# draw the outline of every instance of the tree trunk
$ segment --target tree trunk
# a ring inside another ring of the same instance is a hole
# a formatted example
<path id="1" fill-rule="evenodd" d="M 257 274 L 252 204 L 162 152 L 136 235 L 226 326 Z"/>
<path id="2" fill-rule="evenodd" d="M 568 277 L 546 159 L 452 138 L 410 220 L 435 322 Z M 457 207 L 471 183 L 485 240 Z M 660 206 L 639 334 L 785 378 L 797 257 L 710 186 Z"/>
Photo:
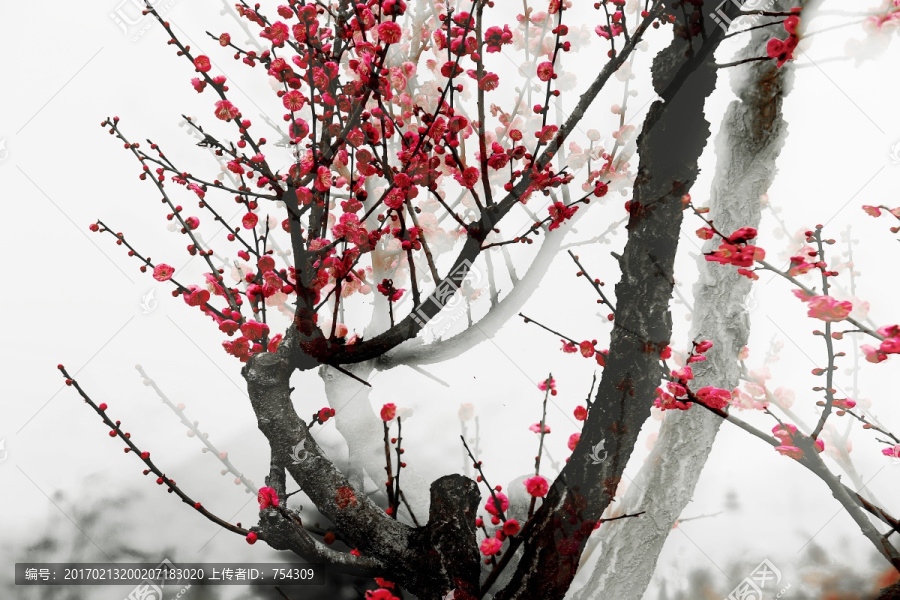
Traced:
<path id="1" fill-rule="evenodd" d="M 573 596 L 578 600 L 598 600 L 602 598 L 640 600 L 649 584 L 665 540 L 693 494 L 722 420 L 708 410 L 666 411 L 657 442 L 620 504 L 625 513 L 647 510 L 652 518 L 615 522 L 600 529 L 595 548 L 601 554 L 585 586 Z M 772 60 L 733 67 L 732 87 L 739 98 L 728 106 L 716 142 L 718 161 L 710 198 L 711 215 L 720 231 L 731 232 L 742 226 L 759 227 L 761 207 L 760 198 L 767 192 L 776 174 L 776 161 L 787 135 L 787 126 L 782 116 L 782 104 L 794 80 L 792 61 L 778 69 Z M 705 361 L 694 366 L 696 389 L 707 385 L 732 390 L 739 382 L 738 355 L 749 336 L 749 317 L 743 305 L 752 283 L 737 273 L 735 269 L 708 262 L 702 256 L 698 257 L 699 281 L 695 284 L 691 340 L 712 340 L 714 344 Z M 771 27 L 751 31 L 749 43 L 734 60 L 766 55 L 765 45 L 777 30 Z M 801 4 L 799 0 L 777 0 L 771 11 L 785 11 Z M 708 240 L 702 250 L 709 252 L 719 245 L 716 240 Z M 808 22 L 808 6 L 803 19 Z"/>
<path id="2" fill-rule="evenodd" d="M 656 57 L 653 67 L 653 84 L 662 101 L 655 102 L 647 115 L 638 143 L 640 162 L 631 203 L 628 240 L 620 262 L 622 277 L 616 288 L 616 311 L 608 361 L 578 447 L 548 493 L 527 532 L 523 532 L 524 552 L 510 583 L 496 597 L 502 600 L 534 598 L 562 599 L 572 582 L 588 537 L 612 499 L 643 423 L 649 418 L 654 390 L 660 381 L 659 352 L 670 343 L 671 317 L 668 308 L 674 284 L 672 275 L 683 213 L 682 199 L 698 175 L 698 161 L 710 133 L 703 111 L 705 101 L 715 88 L 717 74 L 712 55 L 725 35 L 708 16 L 703 22 L 707 32 L 688 41 L 675 36 L 671 45 Z M 611 457 L 599 463 L 589 460 L 592 448 L 603 442 Z M 724 8 L 733 19 L 738 6 L 730 3 Z M 675 24 L 676 30 L 687 25 L 679 18 Z"/>
<path id="3" fill-rule="evenodd" d="M 429 522 L 421 527 L 411 527 L 391 518 L 334 466 L 310 434 L 307 424 L 300 419 L 293 407 L 289 382 L 293 339 L 287 339 L 277 353 L 262 353 L 251 358 L 242 371 L 259 427 L 271 445 L 272 467 L 269 480 L 281 495 L 284 491 L 284 471 L 288 473 L 321 512 L 359 552 L 359 556 L 331 551 L 323 544 L 311 538 L 301 525 L 296 514 L 271 508 L 261 511 L 259 537 L 275 548 L 290 550 L 311 561 L 337 565 L 344 571 L 362 570 L 400 583 L 423 600 L 439 600 L 452 590 L 474 594 L 478 588 L 480 561 L 476 543 L 475 516 L 481 498 L 476 483 L 460 474 L 441 477 L 431 485 Z"/>

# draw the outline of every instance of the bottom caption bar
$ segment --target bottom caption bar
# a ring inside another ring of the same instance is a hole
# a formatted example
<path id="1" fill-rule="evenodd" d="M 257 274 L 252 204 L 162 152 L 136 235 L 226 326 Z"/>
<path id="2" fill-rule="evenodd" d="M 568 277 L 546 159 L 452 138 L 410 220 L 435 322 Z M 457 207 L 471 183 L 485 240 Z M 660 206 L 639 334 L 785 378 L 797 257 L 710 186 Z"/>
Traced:
<path id="1" fill-rule="evenodd" d="M 154 592 L 186 585 L 245 585 L 272 584 L 282 586 L 299 586 L 322 585 L 326 583 L 325 570 L 322 566 L 304 563 L 183 563 L 175 564 L 167 559 L 157 563 L 15 563 L 15 584 L 26 586 L 99 585 L 142 586 L 146 591 Z M 157 593 L 148 597 L 163 597 Z"/>

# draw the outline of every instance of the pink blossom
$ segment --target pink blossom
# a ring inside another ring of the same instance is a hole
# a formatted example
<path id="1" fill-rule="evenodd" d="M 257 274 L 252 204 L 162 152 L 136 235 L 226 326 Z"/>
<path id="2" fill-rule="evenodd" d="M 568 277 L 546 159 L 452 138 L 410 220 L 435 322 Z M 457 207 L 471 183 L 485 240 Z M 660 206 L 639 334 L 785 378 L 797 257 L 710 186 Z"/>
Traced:
<path id="1" fill-rule="evenodd" d="M 598 25 L 594 30 L 597 35 L 605 39 L 611 39 L 612 36 L 610 34 L 609 27 L 604 25 Z"/>
<path id="2" fill-rule="evenodd" d="M 282 102 L 285 108 L 290 111 L 298 111 L 302 109 L 305 104 L 305 99 L 302 93 L 296 90 L 291 90 L 282 96 Z"/>
<path id="3" fill-rule="evenodd" d="M 654 400 L 654 406 L 664 411 L 676 409 L 681 410 L 688 410 L 692 405 L 692 403 L 679 400 L 674 396 L 666 392 L 661 387 L 656 389 L 657 396 Z"/>
<path id="4" fill-rule="evenodd" d="M 578 405 L 574 410 L 574 416 L 576 420 L 581 421 L 586 420 L 588 413 L 586 407 Z"/>
<path id="5" fill-rule="evenodd" d="M 880 343 L 879 351 L 888 354 L 893 354 L 900 353 L 900 338 L 887 338 Z"/>
<path id="6" fill-rule="evenodd" d="M 396 411 L 397 407 L 394 403 L 388 403 L 384 404 L 380 412 L 380 416 L 383 421 L 388 422 L 394 419 L 396 415 Z"/>
<path id="7" fill-rule="evenodd" d="M 815 266 L 814 264 L 807 262 L 805 257 L 799 255 L 790 257 L 791 267 L 788 274 L 795 277 L 806 273 L 812 270 Z M 806 301 L 802 297 L 801 300 Z"/>
<path id="8" fill-rule="evenodd" d="M 866 19 L 863 26 L 866 31 L 874 34 L 884 32 L 889 33 L 897 28 L 900 21 L 900 12 L 896 11 L 900 7 L 895 0 L 884 0 L 879 12 L 884 14 L 877 14 Z"/>
<path id="9" fill-rule="evenodd" d="M 696 346 L 696 351 L 699 353 L 706 353 L 709 349 L 713 347 L 713 342 L 708 340 L 700 341 Z"/>
<path id="10" fill-rule="evenodd" d="M 219 322 L 219 329 L 223 332 L 230 336 L 234 334 L 239 328 L 238 323 L 231 319 L 227 319 Z"/>
<path id="11" fill-rule="evenodd" d="M 731 406 L 735 407 L 742 410 L 763 410 L 768 407 L 768 403 L 759 401 L 751 395 L 747 393 L 739 388 L 733 388 L 732 395 Z M 744 386 L 751 386 L 749 383 Z"/>
<path id="12" fill-rule="evenodd" d="M 840 409 L 853 409 L 856 405 L 856 401 L 848 398 L 842 399 L 834 399 L 833 404 L 834 407 Z"/>
<path id="13" fill-rule="evenodd" d="M 803 302 L 809 301 L 809 300 L 814 297 L 808 294 L 803 290 L 801 289 L 793 289 L 792 292 L 795 296 Z"/>
<path id="14" fill-rule="evenodd" d="M 314 186 L 318 192 L 325 192 L 331 189 L 332 185 L 332 178 L 331 171 L 326 166 L 319 166 L 317 170 L 317 175 L 314 181 Z"/>
<path id="15" fill-rule="evenodd" d="M 700 389 L 696 392 L 697 397 L 705 404 L 712 408 L 723 409 L 728 405 L 732 398 L 731 393 L 727 390 L 708 386 Z"/>
<path id="16" fill-rule="evenodd" d="M 556 390 L 556 383 L 554 378 L 550 377 L 550 378 L 543 380 L 537 384 L 540 391 L 546 391 L 548 386 L 548 380 L 549 382 L 550 391 L 555 392 Z"/>
<path id="17" fill-rule="evenodd" d="M 750 227 L 741 227 L 728 237 L 727 241 L 733 244 L 744 243 L 757 237 L 757 229 Z"/>
<path id="18" fill-rule="evenodd" d="M 878 334 L 884 337 L 900 337 L 900 325 L 893 324 L 893 325 L 882 326 L 876 330 Z"/>
<path id="19" fill-rule="evenodd" d="M 493 73 L 486 73 L 479 82 L 478 85 L 480 90 L 486 91 L 490 91 L 496 89 L 499 85 L 499 78 L 497 74 Z M 505 156 L 503 153 L 496 156 Z"/>
<path id="20" fill-rule="evenodd" d="M 567 444 L 568 448 L 572 451 L 574 450 L 580 440 L 581 434 L 579 433 L 573 433 L 569 438 Z"/>
<path id="21" fill-rule="evenodd" d="M 273 23 L 270 27 L 266 27 L 259 36 L 270 40 L 274 47 L 282 47 L 289 36 L 290 31 L 287 25 L 280 21 Z"/>
<path id="22" fill-rule="evenodd" d="M 483 555 L 488 556 L 492 556 L 498 553 L 502 546 L 502 541 L 495 537 L 491 538 L 485 538 L 480 545 L 480 550 Z"/>
<path id="23" fill-rule="evenodd" d="M 153 278 L 161 282 L 167 281 L 172 278 L 174 272 L 174 268 L 169 265 L 161 263 L 154 267 L 153 272 Z"/>
<path id="24" fill-rule="evenodd" d="M 714 230 L 708 227 L 701 227 L 695 232 L 697 236 L 701 239 L 707 240 L 712 239 L 715 235 Z"/>
<path id="25" fill-rule="evenodd" d="M 723 241 L 718 249 L 711 253 L 705 255 L 705 260 L 713 262 L 718 262 L 723 265 L 730 264 L 734 266 L 746 268 L 753 266 L 754 261 L 762 260 L 766 257 L 764 249 L 757 246 L 746 244 L 742 244 L 736 245 L 726 241 Z"/>
<path id="26" fill-rule="evenodd" d="M 261 273 L 266 273 L 274 270 L 275 266 L 275 262 L 273 257 L 268 255 L 264 255 L 258 260 L 257 265 Z"/>
<path id="27" fill-rule="evenodd" d="M 537 66 L 536 72 L 538 79 L 545 82 L 551 79 L 553 75 L 553 64 L 548 61 L 544 61 Z"/>
<path id="28" fill-rule="evenodd" d="M 487 499 L 484 508 L 488 513 L 494 516 L 499 516 L 499 512 L 504 512 L 509 506 L 509 502 L 507 496 L 500 492 L 496 491 Z M 500 504 L 500 510 L 498 511 L 493 500 L 495 495 Z"/>
<path id="29" fill-rule="evenodd" d="M 535 423 L 528 427 L 532 432 L 537 433 L 541 433 L 541 423 Z M 545 423 L 543 429 L 543 434 L 549 434 L 551 431 L 550 426 Z"/>
<path id="30" fill-rule="evenodd" d="M 263 337 L 268 333 L 269 329 L 268 325 L 253 320 L 249 320 L 239 327 L 243 335 L 251 340 L 258 340 Z"/>
<path id="31" fill-rule="evenodd" d="M 693 379 L 692 367 L 686 366 L 680 369 L 674 370 L 671 372 L 671 376 L 675 379 L 682 381 L 688 381 Z"/>
<path id="32" fill-rule="evenodd" d="M 400 41 L 402 34 L 402 29 L 398 23 L 391 21 L 381 23 L 378 27 L 378 34 L 380 39 L 387 44 L 394 44 Z"/>
<path id="33" fill-rule="evenodd" d="M 195 67 L 197 71 L 202 72 L 206 72 L 210 71 L 211 67 L 210 59 L 204 55 L 200 55 L 195 58 L 193 62 Z"/>
<path id="34" fill-rule="evenodd" d="M 379 284 L 377 286 L 378 291 L 390 299 L 391 302 L 395 302 L 400 299 L 405 291 L 405 289 L 394 289 L 392 280 L 385 279 Z"/>
<path id="35" fill-rule="evenodd" d="M 541 476 L 537 475 L 527 479 L 523 482 L 529 494 L 534 497 L 545 497 L 549 490 L 549 485 L 546 479 Z"/>
<path id="36" fill-rule="evenodd" d="M 555 125 L 546 125 L 539 130 L 535 135 L 541 143 L 549 143 L 554 137 L 559 129 L 559 127 Z M 572 208 L 566 208 L 567 211 L 571 210 L 572 215 L 578 207 L 574 207 L 574 211 Z M 571 213 L 567 217 L 571 217 Z"/>
<path id="37" fill-rule="evenodd" d="M 511 44 L 513 36 L 511 31 L 508 25 L 504 25 L 502 29 L 496 26 L 491 26 L 485 31 L 484 38 L 487 53 L 497 52 L 501 52 L 501 46 L 507 44 Z"/>
<path id="38" fill-rule="evenodd" d="M 769 40 L 766 47 L 767 55 L 771 58 L 777 59 L 776 65 L 779 69 L 785 62 L 793 58 L 793 52 L 799 42 L 799 38 L 792 34 L 785 40 L 781 40 L 777 38 L 773 38 Z"/>
<path id="39" fill-rule="evenodd" d="M 403 0 L 386 0 L 381 7 L 385 15 L 402 16 L 406 12 L 407 6 Z"/>
<path id="40" fill-rule="evenodd" d="M 859 347 L 865 355 L 867 361 L 873 363 L 878 363 L 883 361 L 887 359 L 887 355 L 883 352 L 876 348 L 868 344 L 864 344 Z"/>
<path id="41" fill-rule="evenodd" d="M 507 536 L 513 536 L 517 534 L 520 529 L 520 525 L 518 521 L 514 519 L 510 519 L 505 522 L 502 527 L 503 533 Z"/>
<path id="42" fill-rule="evenodd" d="M 578 206 L 568 207 L 562 202 L 556 202 L 550 205 L 549 210 L 551 221 L 549 228 L 550 231 L 557 229 L 564 222 L 572 217 L 579 208 Z"/>
<path id="43" fill-rule="evenodd" d="M 455 177 L 460 183 L 462 185 L 467 188 L 473 188 L 478 183 L 480 176 L 478 169 L 475 167 L 469 167 L 461 171 L 463 172 Z"/>
<path id="44" fill-rule="evenodd" d="M 797 431 L 797 427 L 791 424 L 786 423 L 777 425 L 772 429 L 773 435 L 780 440 L 782 444 L 786 444 L 792 441 L 794 435 Z"/>
<path id="45" fill-rule="evenodd" d="M 900 444 L 890 447 L 882 449 L 882 454 L 889 457 L 896 458 L 900 458 Z"/>
<path id="46" fill-rule="evenodd" d="M 873 217 L 878 217 L 881 215 L 881 211 L 879 207 L 867 205 L 864 205 L 862 208 L 866 213 Z"/>
<path id="47" fill-rule="evenodd" d="M 210 292 L 205 289 L 201 289 L 195 285 L 191 285 L 182 295 L 186 303 L 190 306 L 203 306 L 210 300 Z"/>
<path id="48" fill-rule="evenodd" d="M 837 301 L 832 296 L 813 296 L 808 301 L 809 307 L 808 316 L 828 322 L 834 322 L 843 320 L 849 315 L 853 307 L 851 303 L 847 301 Z"/>
<path id="49" fill-rule="evenodd" d="M 777 405 L 782 408 L 788 409 L 793 405 L 795 398 L 795 394 L 792 390 L 782 387 L 777 387 L 774 392 L 774 398 Z"/>
<path id="50" fill-rule="evenodd" d="M 678 383 L 674 382 L 666 382 L 666 389 L 672 394 L 677 397 L 682 397 L 687 395 L 687 389 L 682 385 Z"/>
<path id="51" fill-rule="evenodd" d="M 242 226 L 246 229 L 253 229 L 257 225 L 258 221 L 258 217 L 255 213 L 249 212 L 243 216 L 242 221 Z"/>
<path id="52" fill-rule="evenodd" d="M 580 351 L 583 356 L 587 358 L 592 357 L 595 353 L 594 342 L 590 341 L 583 341 L 579 346 Z"/>
<path id="53" fill-rule="evenodd" d="M 781 445 L 774 448 L 781 454 L 798 460 L 804 455 L 801 449 L 795 446 L 787 445 Z"/>
<path id="54" fill-rule="evenodd" d="M 279 507 L 279 499 L 276 490 L 271 487 L 263 487 L 259 489 L 258 496 L 259 508 L 262 510 L 271 507 Z"/>

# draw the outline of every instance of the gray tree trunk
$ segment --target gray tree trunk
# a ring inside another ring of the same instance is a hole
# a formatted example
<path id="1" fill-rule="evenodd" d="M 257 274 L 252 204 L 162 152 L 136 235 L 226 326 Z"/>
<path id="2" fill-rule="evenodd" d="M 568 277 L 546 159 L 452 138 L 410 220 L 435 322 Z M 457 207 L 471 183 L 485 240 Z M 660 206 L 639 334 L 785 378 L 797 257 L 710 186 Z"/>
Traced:
<path id="1" fill-rule="evenodd" d="M 649 518 L 627 519 L 602 526 L 590 551 L 599 557 L 584 566 L 592 571 L 585 585 L 571 595 L 578 600 L 602 599 L 640 600 L 649 584 L 665 540 L 692 496 L 722 419 L 706 410 L 667 411 L 655 447 L 629 488 L 618 508 L 626 513 L 646 511 Z M 776 161 L 787 135 L 787 126 L 782 116 L 782 104 L 795 79 L 791 61 L 779 69 L 772 60 L 732 67 L 732 88 L 739 98 L 728 106 L 716 139 L 717 166 L 710 194 L 710 215 L 719 231 L 731 232 L 742 226 L 759 227 L 761 208 L 760 198 L 767 192 L 777 172 Z M 749 336 L 749 317 L 744 306 L 752 282 L 729 267 L 706 261 L 702 256 L 698 257 L 699 281 L 695 284 L 691 340 L 709 339 L 715 342 L 705 362 L 694 364 L 695 389 L 708 385 L 731 390 L 738 384 L 739 369 L 737 357 Z M 752 30 L 748 44 L 734 60 L 766 55 L 766 42 L 774 36 L 786 37 L 780 25 Z M 770 11 L 781 11 L 805 4 L 804 21 L 808 21 L 810 9 L 820 1 L 776 0 Z M 718 240 L 709 240 L 702 250 L 707 253 L 718 247 Z M 775 18 L 761 17 L 758 25 Z"/>

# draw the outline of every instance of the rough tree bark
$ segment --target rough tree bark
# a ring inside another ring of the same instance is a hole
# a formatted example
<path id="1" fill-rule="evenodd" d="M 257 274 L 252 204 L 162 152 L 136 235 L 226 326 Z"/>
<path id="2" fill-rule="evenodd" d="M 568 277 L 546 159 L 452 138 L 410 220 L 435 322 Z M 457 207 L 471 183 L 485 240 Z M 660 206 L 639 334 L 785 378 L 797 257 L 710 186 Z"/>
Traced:
<path id="1" fill-rule="evenodd" d="M 294 410 L 290 398 L 290 347 L 276 353 L 263 353 L 253 357 L 242 371 L 260 429 L 270 442 L 272 453 L 272 468 L 268 481 L 283 496 L 286 470 L 325 517 L 329 519 L 347 540 L 359 550 L 361 556 L 336 552 L 330 555 L 326 547 L 276 511 L 270 510 L 260 522 L 260 537 L 277 549 L 288 549 L 300 555 L 336 563 L 345 569 L 369 572 L 400 581 L 413 593 L 423 599 L 441 599 L 446 590 L 455 589 L 474 593 L 478 588 L 480 568 L 474 521 L 480 495 L 475 482 L 460 475 L 451 475 L 440 478 L 432 484 L 428 525 L 413 528 L 392 519 L 364 494 L 357 493 L 346 476 L 340 472 L 324 454 Z M 303 448 L 302 460 L 295 460 L 293 448 Z"/>
<path id="2" fill-rule="evenodd" d="M 663 100 L 653 103 L 638 140 L 640 162 L 630 209 L 629 236 L 620 263 L 622 277 L 616 288 L 616 314 L 608 359 L 592 410 L 573 455 L 550 489 L 533 523 L 522 535 L 525 540 L 523 553 L 510 583 L 496 597 L 502 600 L 533 598 L 563 599 L 574 577 L 585 542 L 613 497 L 642 425 L 650 415 L 653 393 L 660 379 L 659 352 L 669 344 L 671 333 L 671 316 L 668 308 L 674 284 L 672 273 L 683 213 L 682 196 L 688 192 L 698 173 L 698 161 L 710 132 L 702 108 L 715 87 L 717 74 L 712 55 L 725 35 L 708 17 L 701 22 L 704 33 L 686 41 L 678 37 L 655 58 L 652 71 L 655 90 Z M 606 440 L 610 458 L 598 464 L 588 460 L 592 447 Z M 730 2 L 725 9 L 733 19 L 739 10 Z M 687 26 L 680 18 L 675 24 L 676 32 Z"/>
<path id="3" fill-rule="evenodd" d="M 640 600 L 648 586 L 666 538 L 692 496 L 722 420 L 710 411 L 667 411 L 656 444 L 625 495 L 620 507 L 626 514 L 644 510 L 652 513 L 652 518 L 614 522 L 601 528 L 596 541 L 599 558 L 585 586 L 573 596 L 578 600 L 618 599 Z M 727 107 L 716 142 L 718 162 L 710 194 L 711 216 L 720 230 L 730 232 L 742 226 L 759 227 L 761 208 L 760 199 L 773 182 L 777 170 L 776 161 L 787 135 L 787 125 L 782 116 L 782 104 L 794 81 L 793 61 L 778 69 L 772 60 L 735 66 L 732 87 L 739 98 Z M 743 306 L 752 282 L 732 269 L 706 261 L 701 255 L 697 260 L 700 277 L 694 288 L 691 340 L 709 339 L 715 342 L 705 361 L 694 366 L 696 387 L 711 386 L 732 390 L 739 382 L 738 354 L 749 336 L 749 317 Z M 774 27 L 752 30 L 748 44 L 735 56 L 734 61 L 766 55 L 766 43 L 773 35 Z M 784 11 L 804 5 L 804 24 L 818 1 L 777 0 L 770 11 Z M 711 240 L 704 245 L 703 252 L 711 252 L 719 243 Z"/>

